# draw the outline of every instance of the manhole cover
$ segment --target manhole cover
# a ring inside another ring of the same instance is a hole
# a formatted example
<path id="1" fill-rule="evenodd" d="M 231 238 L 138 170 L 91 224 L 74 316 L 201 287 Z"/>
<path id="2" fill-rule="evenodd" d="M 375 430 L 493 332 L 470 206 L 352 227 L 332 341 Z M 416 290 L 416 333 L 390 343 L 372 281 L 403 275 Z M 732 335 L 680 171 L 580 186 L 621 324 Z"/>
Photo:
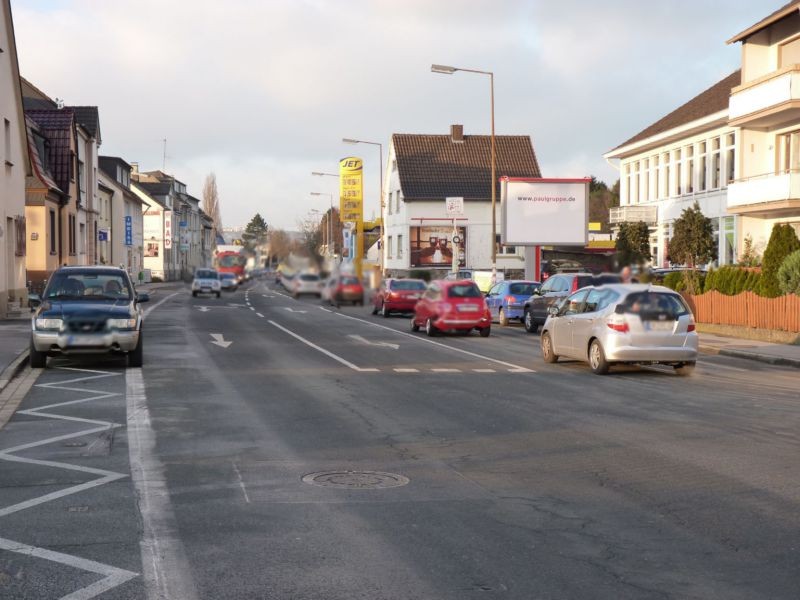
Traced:
<path id="1" fill-rule="evenodd" d="M 403 486 L 409 483 L 409 479 L 401 475 L 389 473 L 372 471 L 328 471 L 308 474 L 302 477 L 302 481 L 309 484 L 324 487 L 330 487 L 344 489 L 383 489 Z"/>

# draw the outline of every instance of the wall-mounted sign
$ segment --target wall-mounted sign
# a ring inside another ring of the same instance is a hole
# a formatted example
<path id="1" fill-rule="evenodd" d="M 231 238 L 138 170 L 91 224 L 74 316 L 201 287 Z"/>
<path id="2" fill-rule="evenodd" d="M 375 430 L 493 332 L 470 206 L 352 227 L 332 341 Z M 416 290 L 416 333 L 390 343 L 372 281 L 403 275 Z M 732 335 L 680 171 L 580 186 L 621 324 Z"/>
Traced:
<path id="1" fill-rule="evenodd" d="M 98 241 L 103 242 L 105 242 L 109 240 L 109 233 L 107 229 L 99 229 L 98 232 Z"/>
<path id="2" fill-rule="evenodd" d="M 464 197 L 445 197 L 446 207 L 446 213 L 448 217 L 452 217 L 463 216 L 464 212 Z"/>
<path id="3" fill-rule="evenodd" d="M 164 211 L 164 249 L 172 249 L 172 211 Z"/>
<path id="4" fill-rule="evenodd" d="M 31 239 L 32 241 L 36 241 L 39 239 L 39 235 L 38 232 L 32 232 L 31 235 Z"/>
<path id="5" fill-rule="evenodd" d="M 454 237 L 453 226 L 413 226 L 409 228 L 410 238 L 410 267 L 451 267 L 453 263 L 453 252 L 458 251 L 458 264 L 462 267 L 466 267 L 466 227 L 457 227 L 457 233 Z M 458 237 L 458 243 L 454 239 Z"/>
<path id="6" fill-rule="evenodd" d="M 132 246 L 133 244 L 132 218 L 133 216 L 125 216 L 125 246 Z"/>

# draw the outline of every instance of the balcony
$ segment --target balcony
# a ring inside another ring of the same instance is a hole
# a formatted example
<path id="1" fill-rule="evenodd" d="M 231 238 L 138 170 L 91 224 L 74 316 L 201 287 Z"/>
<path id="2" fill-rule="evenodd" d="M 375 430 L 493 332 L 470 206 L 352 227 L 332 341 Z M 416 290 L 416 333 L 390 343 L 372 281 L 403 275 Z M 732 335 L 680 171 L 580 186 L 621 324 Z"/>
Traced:
<path id="1" fill-rule="evenodd" d="M 729 125 L 757 129 L 766 129 L 788 121 L 800 121 L 800 65 L 793 65 L 732 89 L 729 105 Z"/>
<path id="2" fill-rule="evenodd" d="M 796 215 L 800 214 L 800 172 L 789 172 L 788 173 L 770 174 L 735 181 L 728 185 L 727 204 L 729 212 L 763 218 L 777 218 Z"/>
<path id="3" fill-rule="evenodd" d="M 609 223 L 613 225 L 626 222 L 638 222 L 642 221 L 650 225 L 656 224 L 658 215 L 657 206 L 641 205 L 628 205 L 626 206 L 614 207 L 610 209 L 609 216 Z"/>

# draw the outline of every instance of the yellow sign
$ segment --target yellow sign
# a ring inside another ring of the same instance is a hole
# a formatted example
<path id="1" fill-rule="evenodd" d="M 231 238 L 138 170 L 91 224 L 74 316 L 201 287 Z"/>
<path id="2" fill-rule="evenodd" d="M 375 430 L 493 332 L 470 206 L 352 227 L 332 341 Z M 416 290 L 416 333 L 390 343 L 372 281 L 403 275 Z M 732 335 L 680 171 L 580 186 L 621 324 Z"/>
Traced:
<path id="1" fill-rule="evenodd" d="M 347 157 L 340 160 L 340 213 L 342 222 L 352 222 L 357 223 L 363 221 L 363 163 L 362 159 L 354 157 Z"/>

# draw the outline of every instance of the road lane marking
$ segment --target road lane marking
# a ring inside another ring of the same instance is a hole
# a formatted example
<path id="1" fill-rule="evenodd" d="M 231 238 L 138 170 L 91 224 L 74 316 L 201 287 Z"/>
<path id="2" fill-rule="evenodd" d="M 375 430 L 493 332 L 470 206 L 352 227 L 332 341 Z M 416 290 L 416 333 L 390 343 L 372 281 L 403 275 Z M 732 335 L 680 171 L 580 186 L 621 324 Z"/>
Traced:
<path id="1" fill-rule="evenodd" d="M 418 369 L 414 368 L 394 368 L 394 371 L 398 373 L 418 373 L 419 371 Z"/>
<path id="2" fill-rule="evenodd" d="M 42 388 L 89 393 L 88 397 L 44 406 L 19 412 L 19 414 L 91 425 L 88 429 L 84 428 L 75 432 L 20 445 L 0 451 L 0 460 L 80 472 L 100 477 L 91 481 L 69 487 L 0 509 L 0 517 L 8 515 L 127 477 L 127 474 L 67 463 L 16 456 L 16 452 L 73 438 L 86 436 L 122 427 L 119 423 L 62 415 L 43 411 L 59 407 L 119 396 L 119 393 L 105 393 L 68 384 L 74 384 L 117 375 L 111 372 L 72 368 L 67 370 L 92 374 L 90 375 L 37 385 Z M 102 579 L 62 597 L 62 600 L 89 600 L 137 576 L 137 573 L 74 556 L 6 539 L 0 537 L 0 548 L 23 555 L 50 561 L 105 576 Z"/>
<path id="3" fill-rule="evenodd" d="M 209 335 L 214 339 L 210 343 L 217 345 L 223 348 L 227 348 L 234 342 L 224 340 L 224 334 L 210 333 Z"/>
<path id="4" fill-rule="evenodd" d="M 251 306 L 249 306 L 249 308 L 251 311 L 255 311 L 255 307 Z"/>
<path id="5" fill-rule="evenodd" d="M 290 307 L 284 307 L 285 310 L 289 312 L 302 314 L 306 314 L 307 311 L 303 310 L 296 310 Z"/>
<path id="6" fill-rule="evenodd" d="M 378 369 L 370 368 L 362 368 L 331 352 L 317 345 L 303 337 L 293 332 L 272 320 L 267 321 L 272 325 L 312 348 L 331 358 L 357 372 L 378 372 Z"/>
<path id="7" fill-rule="evenodd" d="M 151 425 L 142 368 L 126 370 L 126 400 L 128 427 L 128 440 L 131 474 L 142 520 L 142 538 L 140 542 L 144 584 L 148 600 L 184 599 L 191 600 L 198 598 L 189 564 L 181 541 L 178 535 L 177 523 L 172 509 L 169 492 L 164 475 L 164 468 L 156 453 L 156 437 Z"/>
<path id="8" fill-rule="evenodd" d="M 452 368 L 432 368 L 431 371 L 437 373 L 458 373 L 462 371 L 460 369 Z"/>
<path id="9" fill-rule="evenodd" d="M 264 318 L 264 315 L 262 313 L 258 312 L 256 313 L 257 315 L 258 316 L 262 318 Z"/>
<path id="10" fill-rule="evenodd" d="M 245 500 L 247 504 L 250 504 L 250 500 L 239 469 L 235 462 L 232 462 L 232 465 L 237 477 L 240 488 L 241 489 Z"/>
<path id="11" fill-rule="evenodd" d="M 494 373 L 497 371 L 494 369 L 472 369 L 473 372 L 478 373 Z"/>
<path id="12" fill-rule="evenodd" d="M 441 343 L 433 340 L 408 333 L 352 316 L 337 312 L 336 314 L 342 317 L 350 319 L 389 331 L 418 341 L 431 344 L 476 358 L 505 366 L 515 370 L 514 372 L 523 372 L 536 373 L 536 370 L 530 369 L 504 361 Z"/>
<path id="13" fill-rule="evenodd" d="M 351 334 L 347 334 L 350 338 L 365 344 L 372 346 L 383 347 L 387 347 L 395 350 L 399 350 L 399 345 L 386 342 L 373 342 L 359 335 Z"/>
<path id="14" fill-rule="evenodd" d="M 175 296 L 182 292 L 174 292 L 159 301 L 144 311 L 144 317 L 149 316 L 150 313 L 164 303 Z"/>
<path id="15" fill-rule="evenodd" d="M 321 310 L 330 313 L 334 312 L 332 310 L 319 306 L 321 307 L 317 307 Z"/>

